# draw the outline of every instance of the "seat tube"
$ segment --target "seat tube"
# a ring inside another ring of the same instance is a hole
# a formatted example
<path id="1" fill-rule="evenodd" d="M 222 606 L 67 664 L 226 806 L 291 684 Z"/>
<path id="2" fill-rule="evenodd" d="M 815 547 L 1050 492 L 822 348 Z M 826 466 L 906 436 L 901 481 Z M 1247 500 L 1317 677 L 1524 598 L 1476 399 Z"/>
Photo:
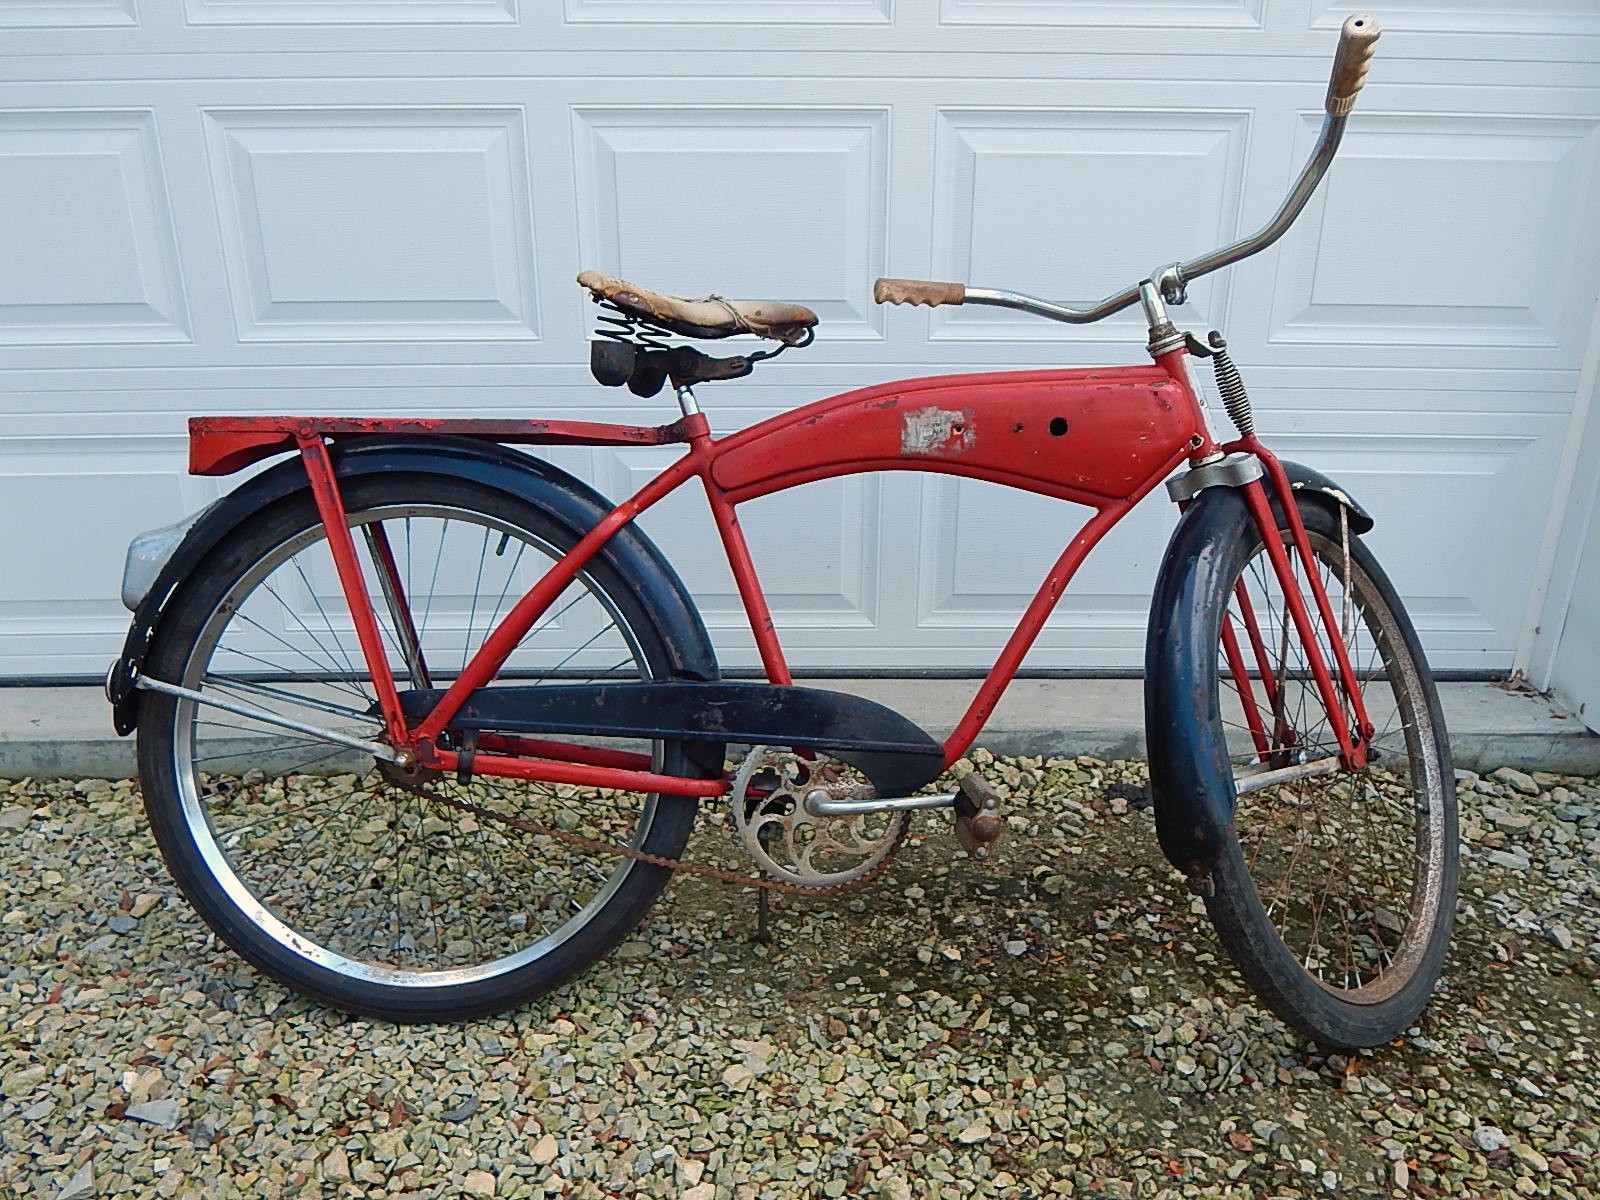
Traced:
<path id="1" fill-rule="evenodd" d="M 790 685 L 793 681 L 777 636 L 769 607 L 759 582 L 735 509 L 712 479 L 708 467 L 701 472 L 708 501 L 754 637 L 763 668 L 772 684 Z"/>

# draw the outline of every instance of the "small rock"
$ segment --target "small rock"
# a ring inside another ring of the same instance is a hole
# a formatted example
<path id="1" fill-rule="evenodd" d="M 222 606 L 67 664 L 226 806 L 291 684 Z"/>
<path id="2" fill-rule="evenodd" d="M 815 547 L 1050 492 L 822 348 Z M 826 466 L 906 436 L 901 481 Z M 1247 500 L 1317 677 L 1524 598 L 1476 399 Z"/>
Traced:
<path id="1" fill-rule="evenodd" d="M 482 1170 L 476 1170 L 468 1173 L 463 1182 L 464 1189 L 469 1195 L 478 1196 L 495 1196 L 497 1182 L 496 1178 L 492 1173 Z"/>
<path id="2" fill-rule="evenodd" d="M 531 1160 L 536 1164 L 541 1165 L 548 1164 L 556 1158 L 558 1153 L 558 1148 L 556 1140 L 552 1134 L 546 1133 L 535 1143 L 530 1153 Z"/>
<path id="3" fill-rule="evenodd" d="M 146 893 L 135 896 L 128 913 L 135 919 L 143 918 L 159 904 L 161 899 L 159 895 Z"/>
<path id="4" fill-rule="evenodd" d="M 963 1129 L 957 1135 L 957 1140 L 962 1143 L 968 1145 L 976 1144 L 984 1141 L 992 1136 L 992 1129 L 986 1120 L 980 1117 Z"/>
<path id="5" fill-rule="evenodd" d="M 1511 1145 L 1512 1156 L 1536 1173 L 1547 1173 L 1549 1169 L 1549 1163 L 1546 1157 L 1538 1151 L 1523 1143 L 1518 1142 Z"/>
<path id="6" fill-rule="evenodd" d="M 181 1107 L 178 1101 L 170 1099 L 160 1099 L 131 1104 L 127 1107 L 124 1115 L 130 1119 L 159 1125 L 168 1130 L 176 1128 L 181 1118 Z"/>
<path id="7" fill-rule="evenodd" d="M 63 1188 L 57 1195 L 56 1200 L 80 1200 L 93 1194 L 95 1189 L 95 1179 L 91 1161 L 84 1164 L 67 1182 Z"/>
<path id="8" fill-rule="evenodd" d="M 900 1175 L 891 1175 L 880 1183 L 878 1194 L 879 1200 L 912 1200 L 912 1194 L 910 1186 Z"/>
<path id="9" fill-rule="evenodd" d="M 1130 1052 L 1128 1046 L 1118 1041 L 1111 1041 L 1104 1044 L 1102 1048 L 1104 1056 L 1108 1059 L 1120 1059 L 1128 1057 Z"/>
<path id="10" fill-rule="evenodd" d="M 1510 1146 L 1510 1140 L 1500 1128 L 1492 1125 L 1478 1127 L 1473 1133 L 1473 1139 L 1479 1149 L 1487 1153 L 1492 1153 Z"/>
<path id="11" fill-rule="evenodd" d="M 1537 796 L 1540 790 L 1536 781 L 1528 775 L 1512 767 L 1502 767 L 1491 773 L 1490 778 L 1507 785 L 1519 793 L 1529 796 Z"/>
<path id="12" fill-rule="evenodd" d="M 715 1185 L 711 1182 L 707 1181 L 690 1188 L 681 1194 L 680 1200 L 715 1200 L 716 1192 Z"/>
<path id="13" fill-rule="evenodd" d="M 1004 948 L 1007 954 L 1013 957 L 1019 957 L 1025 953 L 1027 949 L 1027 945 L 1026 941 L 1020 940 L 1012 940 L 1004 943 Z"/>
<path id="14" fill-rule="evenodd" d="M 441 1114 L 441 1120 L 454 1123 L 458 1123 L 468 1119 L 478 1111 L 481 1102 L 477 1096 L 471 1096 L 460 1105 Z"/>
<path id="15" fill-rule="evenodd" d="M 350 1179 L 350 1168 L 347 1154 L 342 1146 L 335 1145 L 322 1160 L 322 1173 L 325 1180 L 344 1181 Z"/>
<path id="16" fill-rule="evenodd" d="M 642 959 L 650 956 L 654 952 L 649 944 L 641 942 L 628 942 L 619 947 L 614 953 L 616 957 L 624 959 Z"/>
<path id="17" fill-rule="evenodd" d="M 1565 952 L 1573 949 L 1575 942 L 1573 935 L 1569 929 L 1563 925 L 1554 925 L 1549 928 L 1548 933 L 1550 940 Z"/>
<path id="18" fill-rule="evenodd" d="M 24 828 L 32 818 L 34 810 L 30 808 L 18 807 L 9 807 L 0 811 L 0 830 L 15 831 Z"/>
<path id="19" fill-rule="evenodd" d="M 131 933 L 138 928 L 138 921 L 129 915 L 119 912 L 109 918 L 107 924 L 112 931 L 119 934 Z"/>
<path id="20" fill-rule="evenodd" d="M 1487 860 L 1495 865 L 1512 870 L 1525 871 L 1531 866 L 1528 858 L 1518 853 L 1496 850 L 1491 850 L 1486 853 Z"/>
<path id="21" fill-rule="evenodd" d="M 732 1091 L 740 1091 L 749 1087 L 755 1078 L 755 1073 L 742 1064 L 736 1064 L 727 1068 L 722 1075 L 722 1081 L 725 1087 Z"/>

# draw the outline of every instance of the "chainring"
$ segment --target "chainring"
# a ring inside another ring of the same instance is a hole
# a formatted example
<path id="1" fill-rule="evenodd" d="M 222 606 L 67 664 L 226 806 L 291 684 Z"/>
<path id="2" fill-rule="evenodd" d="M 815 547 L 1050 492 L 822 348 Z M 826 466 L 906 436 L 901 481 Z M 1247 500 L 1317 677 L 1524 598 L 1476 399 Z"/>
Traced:
<path id="1" fill-rule="evenodd" d="M 859 771 L 819 753 L 808 758 L 780 749 L 754 745 L 736 775 L 729 798 L 734 835 L 765 875 L 785 883 L 811 888 L 834 888 L 868 878 L 877 872 L 897 850 L 909 827 L 909 813 L 903 810 L 832 816 L 812 813 L 805 800 L 820 793 L 830 800 L 871 798 L 875 792 Z"/>

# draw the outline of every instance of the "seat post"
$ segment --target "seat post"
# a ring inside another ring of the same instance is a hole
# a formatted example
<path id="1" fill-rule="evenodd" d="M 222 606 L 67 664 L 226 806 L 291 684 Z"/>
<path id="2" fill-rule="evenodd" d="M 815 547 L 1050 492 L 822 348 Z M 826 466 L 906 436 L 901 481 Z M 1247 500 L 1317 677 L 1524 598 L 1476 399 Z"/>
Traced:
<path id="1" fill-rule="evenodd" d="M 699 414 L 701 410 L 689 384 L 682 384 L 675 388 L 676 393 L 682 414 L 687 417 Z"/>

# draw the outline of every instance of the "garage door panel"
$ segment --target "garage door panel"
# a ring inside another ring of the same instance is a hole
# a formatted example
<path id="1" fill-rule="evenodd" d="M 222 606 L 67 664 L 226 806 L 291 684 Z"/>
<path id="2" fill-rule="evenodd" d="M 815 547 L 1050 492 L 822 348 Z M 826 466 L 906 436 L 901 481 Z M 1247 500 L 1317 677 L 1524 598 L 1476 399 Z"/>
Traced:
<path id="1" fill-rule="evenodd" d="M 0 248 L 0 342 L 21 345 L 187 342 L 185 305 L 152 110 L 22 111 L 0 112 Z"/>
<path id="2" fill-rule="evenodd" d="M 209 111 L 206 116 L 235 320 L 243 341 L 537 339 L 538 331 L 535 260 L 521 109 L 325 109 Z"/>
<path id="3" fill-rule="evenodd" d="M 125 545 L 137 532 L 175 522 L 213 497 L 209 483 L 183 475 L 184 444 L 180 437 L 10 437 L 0 447 L 0 509 L 11 516 L 0 524 L 0 560 L 9 565 L 0 599 L 0 674 L 19 675 L 73 671 L 99 673 L 111 659 L 127 629 L 128 615 L 119 600 Z"/>
<path id="4" fill-rule="evenodd" d="M 882 310 L 870 302 L 871 280 L 884 271 L 889 117 L 888 109 L 578 108 L 574 113 L 580 249 L 584 264 L 689 296 L 712 293 L 787 300 L 811 306 L 823 320 L 828 340 L 881 338 Z"/>
<path id="5" fill-rule="evenodd" d="M 507 24 L 517 22 L 517 0 L 185 0 L 185 18 L 194 25 L 241 25 L 260 26 L 289 25 L 444 24 L 469 23 Z"/>
<path id="6" fill-rule="evenodd" d="M 666 23 L 757 25 L 861 24 L 886 25 L 893 22 L 894 0 L 700 0 L 565 0 L 564 15 L 569 24 Z"/>
<path id="7" fill-rule="evenodd" d="M 1432 366 L 1450 351 L 1509 365 L 1576 369 L 1582 357 L 1595 274 L 1600 270 L 1600 238 L 1585 224 L 1600 132 L 1597 122 L 1510 115 L 1412 115 L 1368 114 L 1346 136 L 1339 163 L 1280 251 L 1272 315 L 1271 344 L 1382 347 L 1380 362 Z M 1306 116 L 1300 140 L 1307 151 L 1319 120 Z"/>
<path id="8" fill-rule="evenodd" d="M 29 29 L 63 29 L 137 25 L 133 0 L 0 0 L 0 28 Z"/>
<path id="9" fill-rule="evenodd" d="M 1170 0 L 1158 6 L 1131 5 L 1117 0 L 941 0 L 940 23 L 950 25 L 1030 25 L 1135 27 L 1145 25 L 1186 28 L 1260 27 L 1263 18 L 1264 0 Z"/>
<path id="10" fill-rule="evenodd" d="M 1600 35 L 1600 15 L 1589 0 L 1468 0 L 1404 0 L 1399 4 L 1385 4 L 1381 11 L 1375 10 L 1385 29 L 1400 33 L 1411 31 L 1434 33 L 1471 33 L 1502 36 L 1507 34 Z M 1351 10 L 1348 0 L 1313 0 L 1313 26 L 1320 29 L 1338 29 Z"/>

